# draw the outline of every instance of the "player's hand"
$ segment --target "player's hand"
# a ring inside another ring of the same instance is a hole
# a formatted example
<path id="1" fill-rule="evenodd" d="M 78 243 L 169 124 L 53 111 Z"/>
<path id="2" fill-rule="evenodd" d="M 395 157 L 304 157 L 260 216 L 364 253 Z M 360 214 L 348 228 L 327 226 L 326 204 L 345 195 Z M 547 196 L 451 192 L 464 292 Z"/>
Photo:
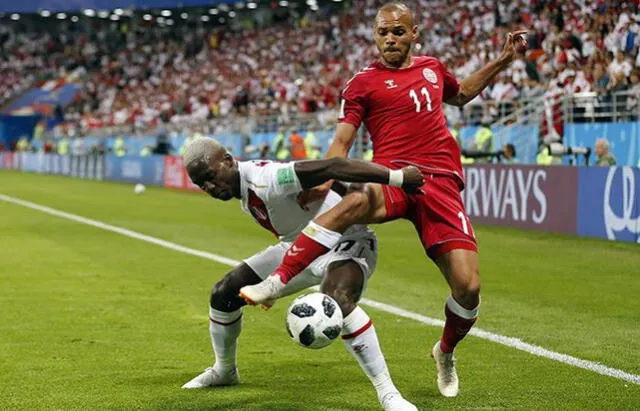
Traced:
<path id="1" fill-rule="evenodd" d="M 527 41 L 526 36 L 528 32 L 527 30 L 516 30 L 518 31 L 511 32 L 507 34 L 507 37 L 503 48 L 502 59 L 510 63 L 516 55 L 520 53 L 524 53 L 527 49 L 528 44 Z"/>
<path id="2" fill-rule="evenodd" d="M 330 180 L 318 186 L 303 191 L 298 195 L 297 200 L 298 203 L 303 210 L 308 211 L 308 204 L 318 200 L 324 199 L 330 190 L 330 189 L 334 180 Z"/>
<path id="3" fill-rule="evenodd" d="M 424 185 L 424 177 L 421 171 L 416 167 L 412 166 L 402 167 L 403 176 L 403 180 L 402 187 L 406 192 L 416 194 L 416 193 L 423 194 L 425 193 L 419 188 Z"/>

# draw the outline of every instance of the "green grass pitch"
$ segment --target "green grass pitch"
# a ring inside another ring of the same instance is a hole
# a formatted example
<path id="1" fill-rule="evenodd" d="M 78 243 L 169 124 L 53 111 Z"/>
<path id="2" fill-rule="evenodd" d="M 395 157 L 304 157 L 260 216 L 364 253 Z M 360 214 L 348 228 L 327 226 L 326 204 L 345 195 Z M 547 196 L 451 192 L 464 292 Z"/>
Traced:
<path id="1" fill-rule="evenodd" d="M 180 386 L 212 363 L 207 313 L 209 288 L 229 270 L 228 266 L 15 205 L 0 200 L 0 409 L 127 410 L 137 409 L 202 410 L 379 410 L 372 386 L 339 342 L 319 351 L 302 349 L 289 341 L 284 326 L 284 312 L 291 298 L 283 300 L 267 313 L 254 308 L 245 309 L 244 328 L 239 343 L 239 368 L 243 384 L 234 387 L 196 391 L 180 390 Z M 634 374 L 640 374 L 640 246 L 499 228 L 475 227 L 481 248 L 482 308 L 477 327 Z M 427 354 L 441 330 L 365 306 L 374 321 L 396 386 L 421 409 L 639 409 L 640 385 L 605 376 L 474 337 L 466 338 L 457 351 L 461 391 L 456 399 L 444 399 L 436 391 L 434 366 Z M 90 218 L 190 247 L 235 259 L 246 257 L 274 242 L 273 237 L 240 211 L 238 202 L 221 203 L 200 194 L 153 188 L 136 197 L 131 185 L 94 182 L 0 171 L 0 193 Z M 404 221 L 374 227 L 380 239 L 380 260 L 365 297 L 427 316 L 441 318 L 448 287 L 424 254 L 412 227 Z"/>

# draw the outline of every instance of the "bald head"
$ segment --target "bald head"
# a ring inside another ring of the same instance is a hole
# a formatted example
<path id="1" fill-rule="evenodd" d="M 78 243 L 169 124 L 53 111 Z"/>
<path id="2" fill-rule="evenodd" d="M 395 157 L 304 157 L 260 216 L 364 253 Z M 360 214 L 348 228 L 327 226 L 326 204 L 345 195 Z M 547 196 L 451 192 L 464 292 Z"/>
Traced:
<path id="1" fill-rule="evenodd" d="M 215 139 L 209 138 L 200 138 L 188 145 L 183 156 L 183 166 L 188 170 L 211 165 L 212 159 L 222 159 L 223 155 L 227 151 Z"/>
<path id="2" fill-rule="evenodd" d="M 606 155 L 609 151 L 609 144 L 608 140 L 604 138 L 601 138 L 596 140 L 595 145 L 595 152 L 597 156 L 601 156 Z"/>
<path id="3" fill-rule="evenodd" d="M 376 15 L 374 26 L 375 26 L 382 15 L 393 15 L 397 19 L 401 18 L 405 21 L 411 26 L 415 25 L 414 24 L 414 18 L 413 13 L 409 7 L 404 4 L 400 2 L 391 2 L 387 3 L 380 7 Z"/>

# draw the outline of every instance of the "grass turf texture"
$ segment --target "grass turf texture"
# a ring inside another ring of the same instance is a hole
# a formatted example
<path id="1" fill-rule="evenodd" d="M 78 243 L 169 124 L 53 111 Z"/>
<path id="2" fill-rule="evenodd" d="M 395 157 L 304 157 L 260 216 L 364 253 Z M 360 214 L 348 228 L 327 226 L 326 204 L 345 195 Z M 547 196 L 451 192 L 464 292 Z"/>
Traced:
<path id="1" fill-rule="evenodd" d="M 373 389 L 340 342 L 318 352 L 304 349 L 289 341 L 284 328 L 284 311 L 293 297 L 282 300 L 268 313 L 253 308 L 245 309 L 244 328 L 239 343 L 240 386 L 198 391 L 180 390 L 180 386 L 207 367 L 213 361 L 208 334 L 208 292 L 231 267 L 0 201 L 0 409 L 124 409 L 301 410 L 379 410 Z M 640 249 L 637 245 L 476 226 L 480 246 L 483 303 L 478 327 L 639 375 L 640 371 Z M 474 337 L 467 338 L 457 349 L 462 390 L 456 399 L 444 399 L 436 391 L 434 366 L 427 354 L 441 330 L 366 307 L 375 324 L 396 386 L 421 409 L 479 408 L 532 409 L 634 409 L 640 402 L 640 386 L 535 356 Z M 203 195 L 151 188 L 140 196 L 133 195 L 133 186 L 0 171 L 0 193 L 235 259 L 247 257 L 275 240 L 240 211 L 238 202 L 219 203 Z M 404 221 L 377 226 L 381 253 L 378 268 L 369 284 L 366 297 L 441 319 L 448 288 L 434 266 L 425 258 L 412 227 Z"/>

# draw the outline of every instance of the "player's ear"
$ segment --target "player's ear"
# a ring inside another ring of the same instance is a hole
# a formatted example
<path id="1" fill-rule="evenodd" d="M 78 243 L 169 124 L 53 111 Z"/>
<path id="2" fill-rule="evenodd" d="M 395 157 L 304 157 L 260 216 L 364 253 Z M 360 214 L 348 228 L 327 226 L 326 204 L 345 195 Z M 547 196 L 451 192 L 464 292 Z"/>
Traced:
<path id="1" fill-rule="evenodd" d="M 233 165 L 234 159 L 232 155 L 228 152 L 226 152 L 223 157 L 223 160 L 226 165 L 229 166 Z"/>
<path id="2" fill-rule="evenodd" d="M 414 42 L 418 39 L 419 35 L 418 26 L 416 25 L 414 25 L 411 32 L 412 36 L 412 41 L 414 41 Z"/>

